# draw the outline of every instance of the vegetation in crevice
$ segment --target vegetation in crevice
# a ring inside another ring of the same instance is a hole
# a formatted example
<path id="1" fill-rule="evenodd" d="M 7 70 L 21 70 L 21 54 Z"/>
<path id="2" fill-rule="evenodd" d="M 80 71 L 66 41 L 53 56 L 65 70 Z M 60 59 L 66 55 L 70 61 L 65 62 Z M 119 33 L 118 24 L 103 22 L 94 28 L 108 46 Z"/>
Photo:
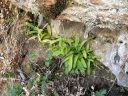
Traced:
<path id="1" fill-rule="evenodd" d="M 49 66 L 50 63 L 49 63 L 53 57 L 61 57 L 62 59 L 61 65 L 62 64 L 64 64 L 65 73 L 67 74 L 70 73 L 76 73 L 80 72 L 81 74 L 86 75 L 86 74 L 90 75 L 91 71 L 91 68 L 94 63 L 97 59 L 97 58 L 94 53 L 89 44 L 89 42 L 91 39 L 91 37 L 85 38 L 82 42 L 79 37 L 72 37 L 68 38 L 61 36 L 52 36 L 52 32 L 49 24 L 47 24 L 41 29 L 31 23 L 28 23 L 27 21 L 27 29 L 26 34 L 32 39 L 33 39 L 37 38 L 39 42 L 41 42 L 43 44 L 47 44 L 49 47 L 47 51 L 48 51 L 47 53 L 45 62 L 46 66 Z"/>
<path id="2" fill-rule="evenodd" d="M 9 7 L 7 3 L 1 3 L 2 7 L 3 13 L 7 12 L 7 14 L 4 14 L 2 18 L 4 21 L 3 26 L 5 27 L 3 32 L 6 33 L 6 29 L 8 34 L 5 34 L 8 38 L 0 36 L 0 40 L 2 46 L 6 46 L 11 50 L 7 50 L 10 55 L 6 54 L 1 55 L 7 60 L 13 62 L 7 66 L 1 67 L 1 70 L 7 69 L 5 71 L 1 71 L 0 85 L 0 96 L 86 96 L 90 95 L 99 96 L 115 96 L 116 91 L 119 96 L 119 92 L 123 96 L 122 94 L 124 90 L 115 87 L 111 88 L 116 84 L 116 79 L 111 78 L 110 73 L 106 72 L 107 68 L 101 68 L 100 70 L 95 68 L 95 62 L 98 58 L 94 53 L 90 45 L 90 41 L 96 37 L 90 35 L 86 38 L 82 39 L 77 36 L 70 37 L 66 37 L 58 35 L 53 37 L 51 27 L 48 23 L 43 26 L 44 22 L 41 26 L 37 26 L 38 20 L 37 22 L 38 17 L 34 15 L 30 12 L 25 12 L 24 10 L 15 8 L 8 9 L 4 9 L 4 7 Z M 52 18 L 57 18 L 58 15 L 68 6 L 68 7 L 77 5 L 77 2 L 73 2 L 73 0 L 54 0 L 58 2 L 46 8 L 41 6 L 43 12 L 44 18 L 47 21 Z M 24 23 L 29 16 L 32 20 L 28 21 L 24 27 Z M 107 43 L 112 43 L 107 36 Z M 25 32 L 26 36 L 23 33 L 23 38 L 20 33 L 22 33 Z M 7 49 L 2 48 L 1 52 Z M 6 69 L 8 66 L 13 66 L 10 68 Z M 4 43 L 4 39 L 8 41 Z M 98 65 L 100 68 L 101 66 L 99 63 Z M 113 93 L 115 95 L 109 95 Z M 83 4 L 79 6 L 84 6 Z M 11 69 L 14 67 L 16 69 Z M 4 0 L 1 2 L 5 2 Z M 69 25 L 69 27 L 73 27 Z M 80 31 L 78 28 L 78 32 Z M 76 29 L 74 33 L 77 31 Z M 13 57 L 17 57 L 13 59 Z M 70 32 L 65 31 L 68 33 Z M 111 85 L 109 84 L 114 83 Z M 36 1 L 42 1 L 38 0 Z M 126 93 L 127 96 L 127 90 Z M 48 0 L 43 0 L 46 1 Z M 21 27 L 22 24 L 22 29 Z M 63 27 L 66 28 L 68 27 Z"/>

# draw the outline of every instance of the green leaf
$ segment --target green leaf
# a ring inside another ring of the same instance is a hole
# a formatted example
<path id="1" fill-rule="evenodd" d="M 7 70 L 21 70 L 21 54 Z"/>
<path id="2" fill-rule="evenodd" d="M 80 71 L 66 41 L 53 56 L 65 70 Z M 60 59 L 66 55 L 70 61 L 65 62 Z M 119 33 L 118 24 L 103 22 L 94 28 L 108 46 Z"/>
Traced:
<path id="1" fill-rule="evenodd" d="M 68 59 L 69 61 L 69 57 L 67 57 L 60 63 L 62 64 L 66 62 Z"/>
<path id="2" fill-rule="evenodd" d="M 73 55 L 71 55 L 67 61 L 65 63 L 65 68 L 66 68 L 65 72 L 68 74 L 72 69 L 73 59 Z"/>
<path id="3" fill-rule="evenodd" d="M 48 44 L 52 41 L 48 39 L 44 39 L 46 40 L 41 41 L 41 43 L 48 43 Z"/>
<path id="4" fill-rule="evenodd" d="M 43 40 L 48 39 L 50 40 L 51 36 L 50 35 L 46 35 L 44 38 L 45 39 Z"/>
<path id="5" fill-rule="evenodd" d="M 43 31 L 43 30 L 37 27 L 35 27 L 35 30 L 37 30 L 37 32 L 41 34 Z"/>
<path id="6" fill-rule="evenodd" d="M 79 59 L 77 62 L 77 68 L 84 76 L 85 74 L 85 68 L 84 68 L 82 63 Z"/>
<path id="7" fill-rule="evenodd" d="M 31 23 L 27 22 L 26 24 L 28 28 L 29 27 L 36 31 L 42 31 L 42 29 L 40 29 Z"/>
<path id="8" fill-rule="evenodd" d="M 64 50 L 65 52 L 64 47 L 62 47 L 60 48 L 61 54 L 62 55 L 66 54 L 65 53 Z"/>
<path id="9" fill-rule="evenodd" d="M 41 36 L 41 43 L 45 43 L 43 42 L 49 43 L 50 42 L 49 38 L 50 40 L 50 35 L 49 37 L 46 33 L 45 35 Z M 48 42 L 46 42 L 47 39 Z"/>
<path id="10" fill-rule="evenodd" d="M 79 55 L 74 55 L 74 59 L 73 68 L 76 68 L 78 57 L 79 59 Z"/>
<path id="11" fill-rule="evenodd" d="M 42 33 L 44 34 L 39 34 L 40 38 L 43 40 L 47 35 L 47 33 Z"/>
<path id="12" fill-rule="evenodd" d="M 63 46 L 62 42 L 63 43 L 61 39 L 59 42 L 59 47 L 62 47 Z"/>
<path id="13" fill-rule="evenodd" d="M 89 52 L 90 52 L 90 47 L 88 43 L 86 46 L 86 51 Z"/>
<path id="14" fill-rule="evenodd" d="M 87 66 L 85 61 L 83 57 L 80 59 L 80 60 L 83 65 L 84 68 L 87 68 Z"/>
<path id="15" fill-rule="evenodd" d="M 39 34 L 38 33 L 37 37 L 39 41 L 40 43 L 41 41 L 41 35 Z"/>
<path id="16" fill-rule="evenodd" d="M 69 44 L 70 46 L 72 44 L 73 40 L 69 38 L 63 38 L 63 40 L 64 42 Z"/>
<path id="17" fill-rule="evenodd" d="M 94 63 L 94 60 L 93 59 L 89 59 L 90 62 L 93 63 Z"/>
<path id="18" fill-rule="evenodd" d="M 85 59 L 87 58 L 87 54 L 85 50 L 82 51 L 82 52 Z"/>
<path id="19" fill-rule="evenodd" d="M 84 45 L 88 40 L 89 39 L 87 39 L 83 40 L 80 44 L 80 48 L 79 46 L 78 50 L 81 50 Z"/>
<path id="20" fill-rule="evenodd" d="M 60 38 L 53 40 L 50 42 L 50 45 L 54 44 L 60 41 L 62 39 Z"/>
<path id="21" fill-rule="evenodd" d="M 49 35 L 52 35 L 52 31 L 50 25 L 48 23 L 47 28 Z"/>
<path id="22" fill-rule="evenodd" d="M 43 27 L 44 30 L 48 25 L 48 23 L 46 23 Z"/>
<path id="23" fill-rule="evenodd" d="M 26 22 L 26 26 L 34 29 L 34 27 L 35 27 L 32 23 Z"/>
<path id="24" fill-rule="evenodd" d="M 66 46 L 63 50 L 64 53 L 62 54 L 67 54 L 68 50 L 68 48 Z"/>
<path id="25" fill-rule="evenodd" d="M 31 31 L 27 32 L 27 36 L 28 34 L 29 36 L 33 34 L 37 34 L 37 31 Z"/>
<path id="26" fill-rule="evenodd" d="M 61 51 L 62 50 L 58 50 L 53 52 L 53 56 L 58 56 L 62 54 Z"/>
<path id="27" fill-rule="evenodd" d="M 74 54 L 69 54 L 71 55 L 66 56 L 64 60 L 61 62 L 63 63 L 70 59 L 73 55 Z"/>
<path id="28" fill-rule="evenodd" d="M 73 54 L 74 52 L 73 51 L 69 51 L 66 55 L 66 57 L 67 57 Z"/>

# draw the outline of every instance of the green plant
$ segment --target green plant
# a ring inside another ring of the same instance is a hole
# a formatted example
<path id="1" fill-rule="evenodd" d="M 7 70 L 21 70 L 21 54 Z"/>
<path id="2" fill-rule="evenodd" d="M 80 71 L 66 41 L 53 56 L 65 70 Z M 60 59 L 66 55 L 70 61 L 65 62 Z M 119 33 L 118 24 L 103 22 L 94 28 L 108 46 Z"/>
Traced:
<path id="1" fill-rule="evenodd" d="M 49 50 L 52 52 L 53 56 L 60 56 L 60 55 L 64 56 L 66 53 L 67 55 L 67 53 L 69 49 L 68 47 L 69 45 L 70 44 L 74 41 L 70 38 L 66 38 L 61 36 L 57 36 L 53 38 L 49 43 L 50 45 L 49 46 Z"/>
<path id="2" fill-rule="evenodd" d="M 35 39 L 36 37 L 39 41 L 39 42 L 43 43 L 44 40 L 49 40 L 51 37 L 51 29 L 49 24 L 46 24 L 42 29 L 38 27 L 32 23 L 27 22 L 26 26 L 27 28 L 26 27 L 27 31 L 26 29 L 26 34 L 32 38 L 30 39 Z"/>
<path id="3" fill-rule="evenodd" d="M 50 64 L 53 57 L 53 55 L 51 51 L 49 51 L 51 50 L 47 51 L 45 58 L 45 64 L 48 68 Z"/>
<path id="4" fill-rule="evenodd" d="M 2 76 L 8 78 L 16 76 L 14 75 L 16 74 L 12 71 L 7 71 L 3 74 L 2 75 Z"/>
<path id="5" fill-rule="evenodd" d="M 62 62 L 65 66 L 65 72 L 67 73 L 72 72 L 76 72 L 80 71 L 83 75 L 88 74 L 88 76 L 91 72 L 91 65 L 95 63 L 93 62 L 97 59 L 96 56 L 95 56 L 93 51 L 90 47 L 88 42 L 90 39 L 91 38 L 87 38 L 82 41 L 80 41 L 80 39 L 78 37 L 66 38 L 59 36 L 58 37 L 50 42 L 50 49 L 52 52 L 54 57 L 55 56 L 62 56 L 62 58 L 64 58 Z"/>
<path id="6" fill-rule="evenodd" d="M 33 38 L 38 38 L 38 39 L 41 43 L 48 44 L 49 44 L 49 46 L 45 60 L 45 65 L 48 67 L 53 57 L 59 57 L 63 58 L 62 65 L 63 63 L 65 67 L 65 71 L 67 74 L 71 72 L 75 72 L 75 73 L 79 71 L 84 75 L 87 74 L 89 75 L 91 72 L 91 66 L 93 65 L 97 58 L 94 54 L 93 50 L 91 48 L 88 43 L 91 39 L 93 37 L 87 38 L 86 38 L 82 41 L 77 37 L 66 38 L 61 36 L 51 36 L 51 29 L 49 25 L 47 24 L 41 29 L 30 23 L 27 23 L 28 28 L 27 35 L 31 36 Z"/>
<path id="7" fill-rule="evenodd" d="M 102 89 L 98 91 L 96 91 L 96 96 L 106 96 L 107 92 L 106 89 Z"/>
<path id="8" fill-rule="evenodd" d="M 13 85 L 9 85 L 8 88 L 7 92 L 7 96 L 20 96 L 21 93 L 22 95 L 22 86 L 18 83 L 14 83 Z"/>

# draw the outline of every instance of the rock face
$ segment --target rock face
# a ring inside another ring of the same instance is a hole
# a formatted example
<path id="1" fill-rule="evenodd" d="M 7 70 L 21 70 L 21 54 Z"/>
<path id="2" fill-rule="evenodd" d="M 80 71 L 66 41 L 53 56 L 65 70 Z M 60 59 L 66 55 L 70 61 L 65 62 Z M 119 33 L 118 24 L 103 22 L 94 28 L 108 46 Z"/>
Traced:
<path id="1" fill-rule="evenodd" d="M 86 28 L 85 31 L 80 30 L 82 31 L 78 32 L 81 33 L 86 32 L 84 33 L 85 35 L 89 32 L 90 32 L 96 37 L 91 44 L 97 55 L 101 57 L 100 62 L 109 68 L 114 75 L 115 75 L 117 79 L 117 83 L 121 86 L 128 87 L 128 64 L 128 39 L 127 41 L 128 35 L 128 6 L 127 8 L 128 2 L 124 0 L 74 0 L 75 4 L 76 5 L 67 8 L 59 15 L 57 19 L 63 20 L 67 20 L 71 21 L 80 22 L 84 24 L 85 24 Z M 78 29 L 80 27 L 75 27 L 75 29 Z M 68 33 L 71 34 L 72 32 Z"/>
<path id="2" fill-rule="evenodd" d="M 96 37 L 91 44 L 96 54 L 101 57 L 100 62 L 101 62 L 110 69 L 112 73 L 116 76 L 117 80 L 117 83 L 121 86 L 128 87 L 128 39 L 127 41 L 128 35 L 128 1 L 126 0 L 10 0 L 13 4 L 18 6 L 18 7 L 22 8 L 27 11 L 29 11 L 35 14 L 42 14 L 44 17 L 53 18 L 56 20 L 52 20 L 51 23 L 53 30 L 54 33 L 57 32 L 60 34 L 71 34 L 69 35 L 75 34 L 79 34 L 80 38 L 84 33 L 85 35 L 89 32 L 90 32 Z M 64 27 L 65 29 L 64 33 L 61 32 Z M 58 12 L 56 13 L 53 12 Z"/>
<path id="3" fill-rule="evenodd" d="M 85 33 L 88 32 L 95 27 L 106 28 L 113 29 L 121 27 L 125 25 L 128 25 L 128 1 L 124 0 L 74 0 L 75 3 L 76 4 L 71 7 L 66 8 L 61 14 L 61 15 L 58 16 L 58 19 L 65 20 L 65 19 L 68 20 L 72 21 L 81 22 L 86 25 L 86 28 Z"/>
<path id="4" fill-rule="evenodd" d="M 93 29 L 92 31 L 95 36 L 95 38 L 93 42 L 92 41 L 92 46 L 95 51 L 96 54 L 101 57 L 101 60 L 100 61 L 111 70 L 111 72 L 115 75 L 117 79 L 117 83 L 122 86 L 128 87 L 128 57 L 128 30 L 126 29 L 124 29 L 112 31 L 108 29 L 104 29 L 96 28 L 97 29 Z"/>
<path id="5" fill-rule="evenodd" d="M 43 15 L 44 17 L 49 19 L 50 18 L 54 18 L 58 15 L 59 15 L 61 11 L 65 8 L 68 0 L 10 0 L 13 4 L 25 10 L 26 11 L 32 12 L 34 14 L 39 15 Z"/>

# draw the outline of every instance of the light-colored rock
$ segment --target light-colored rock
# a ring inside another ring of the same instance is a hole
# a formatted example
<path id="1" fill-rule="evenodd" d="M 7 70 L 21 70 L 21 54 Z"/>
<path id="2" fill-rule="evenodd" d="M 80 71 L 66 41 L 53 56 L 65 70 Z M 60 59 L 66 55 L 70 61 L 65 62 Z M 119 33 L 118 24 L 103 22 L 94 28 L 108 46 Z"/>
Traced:
<path id="1" fill-rule="evenodd" d="M 58 19 L 63 20 L 68 20 L 77 22 L 81 22 L 86 25 L 86 28 L 85 33 L 89 32 L 92 29 L 96 27 L 104 28 L 115 29 L 124 25 L 128 25 L 128 1 L 126 0 L 75 0 L 73 1 L 77 3 L 77 5 L 72 6 L 65 9 L 58 17 Z"/>
<path id="2" fill-rule="evenodd" d="M 112 31 L 108 29 L 104 29 L 96 28 L 97 29 L 93 29 L 92 32 L 96 37 L 92 43 L 92 46 L 95 51 L 96 54 L 101 57 L 100 61 L 111 70 L 111 72 L 115 75 L 117 79 L 117 83 L 121 86 L 123 86 L 128 87 L 128 38 L 127 40 L 128 36 L 128 30 L 126 29 Z M 115 54 L 118 54 L 119 58 L 114 58 L 118 55 Z M 115 62 L 116 59 L 119 59 L 119 63 L 118 60 Z"/>
<path id="3" fill-rule="evenodd" d="M 83 37 L 83 36 L 85 29 L 85 25 L 84 24 L 79 22 L 80 23 L 76 22 L 66 21 L 55 20 L 51 20 L 51 24 L 53 35 L 57 35 L 58 34 L 62 36 L 69 37 L 76 36 Z"/>

